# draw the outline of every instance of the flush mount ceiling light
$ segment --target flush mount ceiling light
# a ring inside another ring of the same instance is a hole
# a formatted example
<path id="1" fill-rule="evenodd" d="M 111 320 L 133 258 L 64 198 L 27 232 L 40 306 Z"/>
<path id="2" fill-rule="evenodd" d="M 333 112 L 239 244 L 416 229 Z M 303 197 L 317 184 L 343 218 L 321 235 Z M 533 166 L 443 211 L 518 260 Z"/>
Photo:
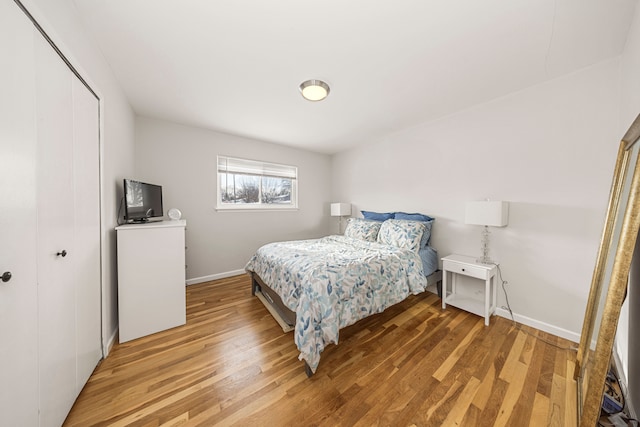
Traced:
<path id="1" fill-rule="evenodd" d="M 323 81 L 315 79 L 311 79 L 304 82 L 300 84 L 299 88 L 301 93 L 304 98 L 310 101 L 318 101 L 322 100 L 327 97 L 330 91 L 328 84 Z"/>

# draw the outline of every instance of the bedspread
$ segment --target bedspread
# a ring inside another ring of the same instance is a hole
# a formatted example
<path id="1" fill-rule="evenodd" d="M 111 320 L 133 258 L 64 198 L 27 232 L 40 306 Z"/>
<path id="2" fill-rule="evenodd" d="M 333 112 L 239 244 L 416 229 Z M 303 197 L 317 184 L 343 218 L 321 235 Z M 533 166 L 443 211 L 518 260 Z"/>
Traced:
<path id="1" fill-rule="evenodd" d="M 300 353 L 299 359 L 306 361 L 312 371 L 316 371 L 320 358 L 320 354 L 328 343 L 338 343 L 340 329 L 370 315 L 381 312 L 388 307 L 403 300 L 411 293 L 416 294 L 425 290 L 426 284 L 422 263 L 416 252 L 377 243 L 336 235 L 319 239 L 272 243 L 261 247 L 246 265 L 245 270 L 257 273 L 266 284 L 279 294 L 285 305 L 296 313 L 295 343 Z"/>

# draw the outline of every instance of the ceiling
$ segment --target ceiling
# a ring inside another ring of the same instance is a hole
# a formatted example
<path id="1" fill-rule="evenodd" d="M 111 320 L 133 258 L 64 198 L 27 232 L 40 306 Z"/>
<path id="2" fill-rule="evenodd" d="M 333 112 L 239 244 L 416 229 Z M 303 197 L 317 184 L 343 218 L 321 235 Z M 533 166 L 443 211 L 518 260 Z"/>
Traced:
<path id="1" fill-rule="evenodd" d="M 637 0 L 393 0 L 326 0 L 321 2 L 302 0 L 74 0 L 81 17 L 97 41 L 137 114 L 329 154 L 371 141 L 389 133 L 464 109 L 616 56 L 622 53 Z M 298 92 L 299 83 L 309 79 L 322 79 L 331 86 L 331 94 L 322 102 L 308 102 Z"/>

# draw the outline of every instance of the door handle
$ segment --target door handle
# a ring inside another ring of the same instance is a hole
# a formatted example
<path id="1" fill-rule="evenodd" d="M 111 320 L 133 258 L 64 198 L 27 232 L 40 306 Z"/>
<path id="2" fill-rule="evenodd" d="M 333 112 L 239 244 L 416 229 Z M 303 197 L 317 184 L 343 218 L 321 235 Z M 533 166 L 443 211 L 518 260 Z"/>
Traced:
<path id="1" fill-rule="evenodd" d="M 67 253 L 67 251 L 65 250 L 60 251 L 62 252 L 57 252 L 56 255 L 59 256 L 66 257 Z"/>
<path id="2" fill-rule="evenodd" d="M 0 280 L 2 280 L 2 282 L 8 282 L 12 277 L 12 273 L 8 271 L 7 271 L 3 273 L 1 277 L 0 275 Z"/>

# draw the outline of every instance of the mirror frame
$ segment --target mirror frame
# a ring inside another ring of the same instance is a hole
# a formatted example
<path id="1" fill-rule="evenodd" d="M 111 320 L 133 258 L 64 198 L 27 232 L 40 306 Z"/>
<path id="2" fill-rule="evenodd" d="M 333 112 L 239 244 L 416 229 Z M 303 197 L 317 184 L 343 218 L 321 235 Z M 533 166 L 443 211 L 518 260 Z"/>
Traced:
<path id="1" fill-rule="evenodd" d="M 616 162 L 604 226 L 595 265 L 576 360 L 574 375 L 576 381 L 578 401 L 577 403 L 579 426 L 592 427 L 598 423 L 606 378 L 609 368 L 617 326 L 622 305 L 626 296 L 629 272 L 640 224 L 640 158 L 637 160 L 633 171 L 628 170 L 633 148 L 640 136 L 640 114 L 634 121 L 621 141 Z M 612 265 L 610 278 L 606 290 L 606 295 L 602 295 L 605 272 L 607 265 Z M 591 352 L 591 344 L 594 336 L 596 321 L 601 319 L 597 334 L 595 350 Z M 624 209 L 618 234 L 616 232 L 616 221 L 622 209 Z M 631 179 L 629 186 L 625 187 L 627 176 Z M 602 307 L 600 303 L 602 297 L 606 298 Z M 615 244 L 615 253 L 611 251 Z"/>

